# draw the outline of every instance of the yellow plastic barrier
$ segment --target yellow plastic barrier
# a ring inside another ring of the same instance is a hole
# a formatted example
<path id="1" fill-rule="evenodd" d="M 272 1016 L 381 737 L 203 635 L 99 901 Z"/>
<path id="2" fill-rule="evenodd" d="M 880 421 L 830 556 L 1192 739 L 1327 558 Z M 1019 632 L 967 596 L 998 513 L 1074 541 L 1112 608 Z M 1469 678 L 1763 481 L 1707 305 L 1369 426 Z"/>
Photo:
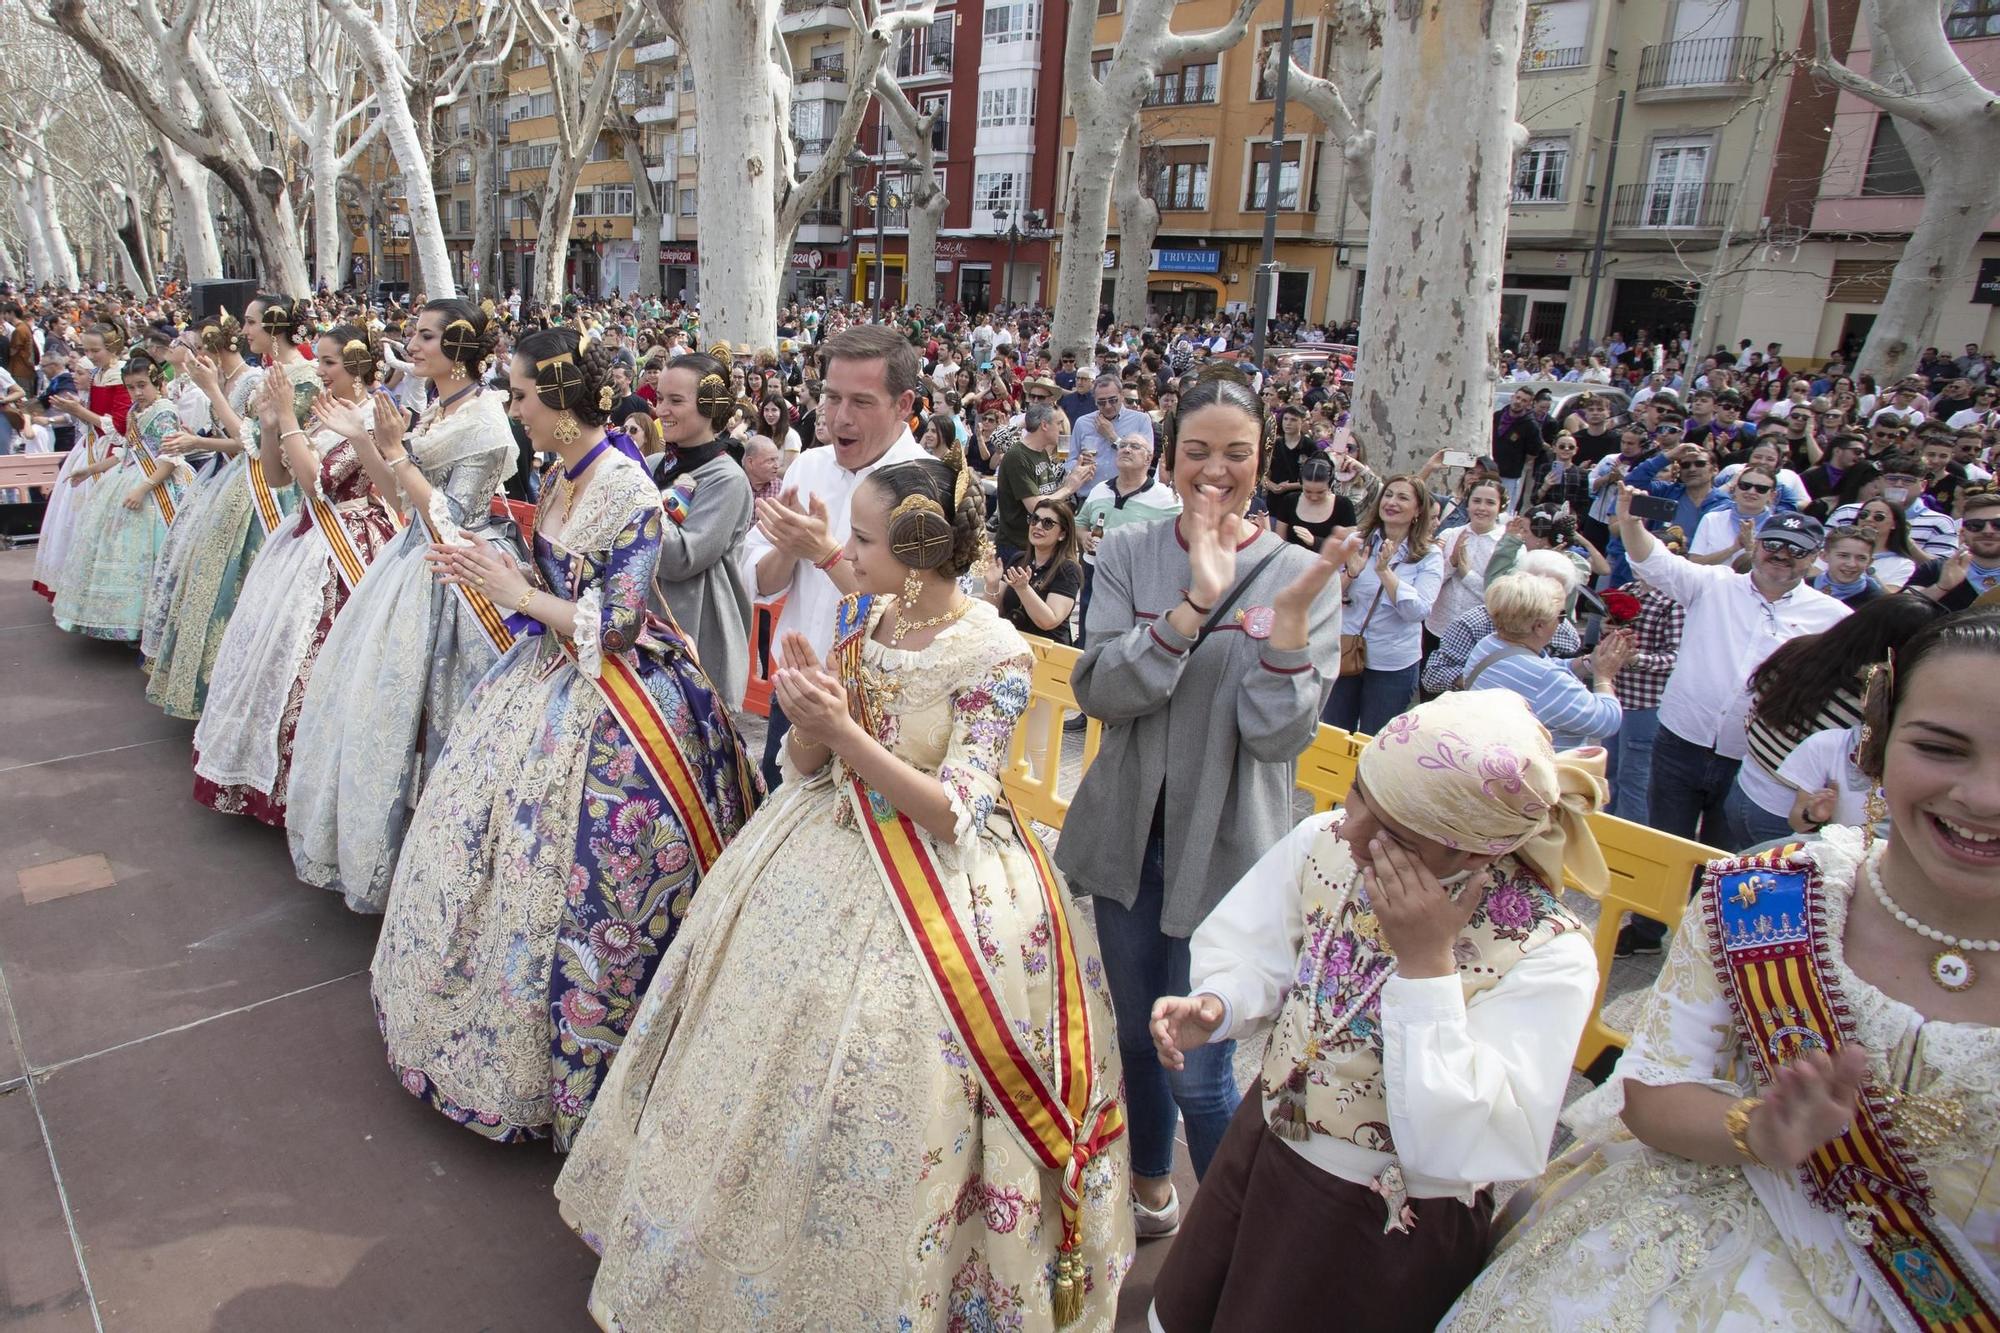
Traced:
<path id="1" fill-rule="evenodd" d="M 1627 1044 L 1630 1036 L 1603 1023 L 1601 1013 L 1617 936 L 1626 911 L 1664 922 L 1671 933 L 1686 908 L 1690 887 L 1703 864 L 1726 853 L 1599 812 L 1591 821 L 1610 872 L 1610 887 L 1597 900 L 1601 908 L 1592 940 L 1600 969 L 1597 996 L 1573 1066 L 1587 1071 Z M 1069 677 L 1081 650 L 1029 637 L 1034 659 L 1029 708 L 1012 739 L 1003 785 L 1020 813 L 1059 832 L 1071 800 L 1060 790 L 1064 711 L 1078 708 Z M 1345 799 L 1369 738 L 1323 724 L 1297 764 L 1296 786 L 1312 795 L 1316 812 L 1331 809 Z M 1083 768 L 1094 761 L 1102 740 L 1102 723 L 1090 718 L 1084 735 Z M 1570 881 L 1565 887 L 1583 893 L 1582 886 Z"/>

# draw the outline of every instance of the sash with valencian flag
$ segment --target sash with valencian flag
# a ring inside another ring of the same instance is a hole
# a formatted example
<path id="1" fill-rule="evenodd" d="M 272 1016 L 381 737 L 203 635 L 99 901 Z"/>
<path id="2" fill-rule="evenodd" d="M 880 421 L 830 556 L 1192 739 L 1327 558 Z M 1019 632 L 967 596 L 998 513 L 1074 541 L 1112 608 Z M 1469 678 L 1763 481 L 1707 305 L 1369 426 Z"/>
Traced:
<path id="1" fill-rule="evenodd" d="M 274 535 L 284 520 L 284 513 L 256 453 L 251 452 L 247 460 L 246 477 L 253 504 L 253 515 L 265 539 Z"/>
<path id="2" fill-rule="evenodd" d="M 913 822 L 850 773 L 854 816 L 881 870 L 899 916 L 924 966 L 924 972 L 977 1071 L 987 1098 L 1025 1148 L 1059 1181 L 1063 1235 L 1053 1275 L 1053 1306 L 1057 1327 L 1071 1324 L 1081 1313 L 1085 1275 L 1080 1250 L 1083 1171 L 1089 1160 L 1117 1140 L 1126 1127 L 1116 1088 L 1097 1087 L 1090 1015 L 1066 901 L 1042 845 L 1010 805 L 1009 812 L 1040 886 L 1051 938 L 1055 1068 L 1044 1070 L 1027 1052 L 976 947 L 927 846 Z M 853 716 L 873 735 L 879 734 L 863 676 L 861 646 L 866 634 L 871 597 L 850 595 L 839 606 L 831 663 L 839 671 Z"/>
<path id="3" fill-rule="evenodd" d="M 1929 1181 L 1896 1127 L 1882 1088 L 1866 1084 L 1854 1124 L 1810 1157 L 1797 1176 L 1810 1202 L 1843 1220 L 1843 1245 L 1886 1322 L 1898 1330 L 2000 1333 L 2000 1297 L 1993 1276 L 1950 1220 L 1932 1212 Z M 1834 977 L 1818 867 L 1783 848 L 1756 856 L 1715 862 L 1707 869 L 1699 899 L 1720 977 L 1760 1086 L 1769 1086 L 1778 1068 L 1804 1050 L 1834 1051 L 1853 1039 L 1850 1011 Z"/>
<path id="4" fill-rule="evenodd" d="M 463 601 L 496 651 L 504 654 L 513 644 L 514 636 L 507 626 L 505 617 L 485 594 L 477 588 L 463 583 L 450 585 Z M 433 545 L 441 545 L 444 539 L 432 516 L 421 506 L 415 506 L 421 518 L 429 539 Z"/>
<path id="5" fill-rule="evenodd" d="M 162 478 L 160 482 L 149 487 L 149 494 L 153 499 L 166 526 L 171 527 L 175 521 L 177 510 L 166 484 L 167 478 Z M 161 466 L 159 458 L 145 440 L 137 421 L 127 423 L 132 427 L 128 441 L 144 462 L 149 475 Z M 174 469 L 174 464 L 168 464 L 167 469 L 170 475 Z"/>

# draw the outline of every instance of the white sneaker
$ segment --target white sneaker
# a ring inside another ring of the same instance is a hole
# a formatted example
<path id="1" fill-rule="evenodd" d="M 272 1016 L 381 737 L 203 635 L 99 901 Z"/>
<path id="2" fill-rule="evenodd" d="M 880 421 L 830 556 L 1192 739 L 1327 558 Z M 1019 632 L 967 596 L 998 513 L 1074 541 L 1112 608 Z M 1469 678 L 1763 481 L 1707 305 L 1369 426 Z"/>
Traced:
<path id="1" fill-rule="evenodd" d="M 1181 1220 L 1177 1191 L 1170 1184 L 1170 1196 L 1165 1206 L 1158 1210 L 1148 1208 L 1135 1193 L 1131 1200 L 1134 1219 L 1135 1236 L 1140 1239 L 1166 1237 L 1177 1233 Z"/>

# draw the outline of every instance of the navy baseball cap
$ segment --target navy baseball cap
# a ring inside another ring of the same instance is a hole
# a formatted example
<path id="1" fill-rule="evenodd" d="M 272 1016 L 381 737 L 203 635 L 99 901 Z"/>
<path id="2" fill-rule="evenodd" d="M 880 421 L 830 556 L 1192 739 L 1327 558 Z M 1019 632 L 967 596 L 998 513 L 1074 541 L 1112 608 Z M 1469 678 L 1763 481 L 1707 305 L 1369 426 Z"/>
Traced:
<path id="1" fill-rule="evenodd" d="M 1820 549 L 1824 541 L 1824 528 L 1818 520 L 1808 515 L 1789 511 L 1775 515 L 1767 520 L 1757 534 L 1759 541 L 1781 541 L 1799 550 L 1809 552 Z"/>

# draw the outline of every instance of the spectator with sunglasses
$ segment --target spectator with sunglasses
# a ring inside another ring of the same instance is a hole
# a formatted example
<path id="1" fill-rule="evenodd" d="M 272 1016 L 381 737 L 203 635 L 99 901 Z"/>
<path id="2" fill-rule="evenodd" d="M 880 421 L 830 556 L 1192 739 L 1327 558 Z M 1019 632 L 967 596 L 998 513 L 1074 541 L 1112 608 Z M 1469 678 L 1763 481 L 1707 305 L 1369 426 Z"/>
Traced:
<path id="1" fill-rule="evenodd" d="M 1907 521 L 1911 540 L 1927 559 L 1946 559 L 1958 548 L 1958 523 L 1951 516 L 1926 502 L 1925 483 L 1921 462 L 1908 453 L 1897 453 L 1877 459 L 1881 484 L 1878 494 L 1883 501 L 1901 510 Z M 1835 526 L 1859 522 L 1861 503 L 1850 503 L 1835 509 L 1830 521 Z"/>
<path id="2" fill-rule="evenodd" d="M 1788 640 L 1829 629 L 1849 613 L 1840 602 L 1804 584 L 1825 535 L 1817 520 L 1789 511 L 1768 519 L 1757 539 L 1749 573 L 1698 564 L 1669 552 L 1630 511 L 1630 500 L 1641 491 L 1629 487 L 1618 504 L 1614 524 L 1625 544 L 1634 574 L 1686 608 L 1683 642 L 1661 698 L 1648 801 L 1652 827 L 1721 848 L 1733 846 L 1727 803 L 1748 746 L 1749 678 L 1759 665 Z M 1617 951 L 1621 956 L 1659 952 L 1665 929 L 1660 923 L 1636 918 L 1621 931 Z"/>
<path id="3" fill-rule="evenodd" d="M 1625 484 L 1656 496 L 1676 500 L 1677 510 L 1672 522 L 1685 533 L 1694 533 L 1707 513 L 1730 507 L 1730 497 L 1714 486 L 1715 468 L 1713 456 L 1705 446 L 1691 441 L 1670 448 L 1662 441 L 1661 452 L 1630 469 Z M 1612 535 L 1618 535 L 1615 522 Z"/>
<path id="4" fill-rule="evenodd" d="M 1727 566 L 1739 570 L 1747 569 L 1757 536 L 1775 513 L 1776 476 L 1773 469 L 1752 465 L 1744 468 L 1737 476 L 1731 492 L 1733 502 L 1730 508 L 1714 511 L 1704 516 L 1691 543 L 1687 558 L 1698 564 Z"/>
<path id="5" fill-rule="evenodd" d="M 2000 488 L 1989 483 L 1962 488 L 1960 495 L 1962 517 L 1959 530 L 1962 547 L 1949 558 L 1928 560 L 1913 572 L 1908 588 L 1951 611 L 1962 611 L 2000 586 Z"/>

